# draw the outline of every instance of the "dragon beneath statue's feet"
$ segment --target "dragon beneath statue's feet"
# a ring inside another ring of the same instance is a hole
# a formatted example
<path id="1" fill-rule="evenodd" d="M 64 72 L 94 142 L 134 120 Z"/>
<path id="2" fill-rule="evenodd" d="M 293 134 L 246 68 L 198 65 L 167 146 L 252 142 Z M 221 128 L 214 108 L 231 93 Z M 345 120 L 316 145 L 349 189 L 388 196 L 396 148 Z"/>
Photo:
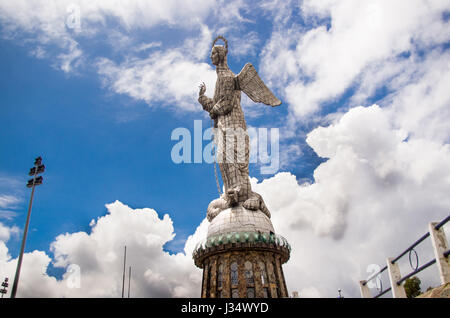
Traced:
<path id="1" fill-rule="evenodd" d="M 210 222 L 222 211 L 238 204 L 236 201 L 234 191 L 228 191 L 231 193 L 225 193 L 215 200 L 211 201 L 207 209 L 207 218 Z M 249 210 L 260 211 L 270 218 L 271 216 L 270 212 L 264 202 L 261 195 L 253 191 L 248 199 L 242 203 L 243 207 Z"/>

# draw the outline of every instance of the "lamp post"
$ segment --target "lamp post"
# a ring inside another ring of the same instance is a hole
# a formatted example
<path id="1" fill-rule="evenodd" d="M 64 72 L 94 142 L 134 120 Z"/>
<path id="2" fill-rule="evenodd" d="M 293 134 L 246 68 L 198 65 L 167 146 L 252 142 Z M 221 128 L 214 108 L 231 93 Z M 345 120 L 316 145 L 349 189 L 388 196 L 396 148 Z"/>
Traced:
<path id="1" fill-rule="evenodd" d="M 122 293 L 122 298 L 124 298 L 124 292 L 125 278 L 126 262 L 126 245 L 124 248 L 124 259 L 123 276 Z"/>
<path id="2" fill-rule="evenodd" d="M 130 298 L 130 294 L 131 282 L 131 265 L 129 268 L 129 277 L 128 292 L 128 298 Z"/>
<path id="3" fill-rule="evenodd" d="M 4 288 L 0 289 L 0 294 L 1 292 L 2 296 L 1 298 L 3 298 L 4 294 L 8 293 L 7 292 L 7 288 L 9 285 L 8 280 L 7 276 L 4 280 L 4 282 L 0 285 Z"/>
<path id="4" fill-rule="evenodd" d="M 28 181 L 26 186 L 29 188 L 32 188 L 31 196 L 29 204 L 27 217 L 21 246 L 20 254 L 19 254 L 17 266 L 15 276 L 11 293 L 11 298 L 15 298 L 18 286 L 18 282 L 19 280 L 22 261 L 23 256 L 25 247 L 27 234 L 29 225 L 31 211 L 34 194 L 35 186 L 41 185 L 43 181 L 43 177 L 41 176 L 38 177 L 38 174 L 45 172 L 45 167 L 42 163 L 42 159 L 43 158 L 39 157 L 35 159 L 34 167 L 29 170 L 29 175 L 34 177 Z"/>

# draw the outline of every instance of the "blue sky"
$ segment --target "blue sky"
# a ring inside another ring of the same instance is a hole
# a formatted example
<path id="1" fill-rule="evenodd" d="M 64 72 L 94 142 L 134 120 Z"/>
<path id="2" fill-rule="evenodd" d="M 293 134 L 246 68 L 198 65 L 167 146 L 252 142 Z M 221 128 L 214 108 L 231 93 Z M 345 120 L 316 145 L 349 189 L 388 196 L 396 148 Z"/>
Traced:
<path id="1" fill-rule="evenodd" d="M 207 164 L 174 164 L 170 157 L 171 149 L 176 142 L 170 140 L 171 131 L 178 127 L 187 127 L 193 134 L 193 120 L 203 120 L 203 129 L 210 127 L 210 121 L 199 112 L 180 113 L 173 104 L 164 102 L 152 105 L 123 96 L 110 93 L 102 86 L 97 74 L 91 70 L 88 65 L 68 74 L 50 66 L 48 60 L 34 58 L 28 53 L 34 46 L 19 43 L 14 39 L 3 39 L 2 44 L 2 116 L 5 120 L 2 149 L 8 149 L 8 156 L 2 158 L 3 176 L 23 181 L 29 180 L 26 172 L 37 155 L 42 155 L 47 168 L 45 175 L 45 186 L 38 189 L 33 221 L 33 227 L 40 233 L 31 234 L 27 248 L 45 250 L 59 233 L 86 230 L 90 220 L 97 217 L 106 203 L 119 199 L 134 207 L 150 206 L 161 212 L 172 212 L 177 235 L 183 240 L 192 232 L 204 217 L 205 207 L 217 193 L 212 166 Z M 191 32 L 175 30 L 162 26 L 161 33 L 136 30 L 126 31 L 116 23 L 112 22 L 103 28 L 125 33 L 135 41 L 161 42 L 161 48 L 178 46 Z M 263 39 L 270 36 L 270 16 L 265 15 L 257 24 L 250 22 L 248 29 L 257 34 L 259 42 L 252 47 L 252 53 L 235 58 L 230 47 L 229 65 L 236 74 L 247 61 L 259 66 L 257 56 L 263 45 Z M 103 56 L 120 63 L 127 54 L 126 50 L 118 52 L 113 51 L 110 44 L 81 39 L 80 44 L 86 42 L 86 55 L 94 57 Z M 265 111 L 265 116 L 247 119 L 249 124 L 256 127 L 278 127 L 279 121 L 284 121 L 288 108 L 284 105 L 276 109 Z M 301 169 L 291 168 L 299 178 L 312 178 L 312 172 L 321 160 L 308 149 L 303 152 Z M 28 200 L 27 191 L 21 191 L 17 210 L 26 211 Z M 27 213 L 19 213 L 10 224 L 23 224 Z M 252 168 L 252 176 L 265 178 L 259 174 L 258 167 Z M 184 247 L 168 244 L 167 249 L 177 251 Z M 178 200 L 167 200 L 176 193 Z M 209 63 L 206 50 L 203 62 Z M 12 255 L 19 249 L 11 246 Z M 251 105 L 256 108 L 265 106 Z M 245 19 L 254 19 L 251 15 Z"/>
<path id="2" fill-rule="evenodd" d="M 211 124 L 196 100 L 200 81 L 207 82 L 207 96 L 212 96 L 215 72 L 208 58 L 211 42 L 220 33 L 229 39 L 229 66 L 235 74 L 249 61 L 283 104 L 275 109 L 242 100 L 248 126 L 280 129 L 280 169 L 269 175 L 260 174 L 261 163 L 249 166 L 255 189 L 262 194 L 272 212 L 276 231 L 288 238 L 295 251 L 285 268 L 289 289 L 309 297 L 333 297 L 339 287 L 350 296 L 358 297 L 356 278 L 365 278 L 368 263 L 382 264 L 389 253 L 397 253 L 422 234 L 428 222 L 442 219 L 448 212 L 449 169 L 449 95 L 444 85 L 450 74 L 448 6 L 444 1 L 350 1 L 343 3 L 336 1 L 172 1 L 162 4 L 143 1 L 115 4 L 105 1 L 30 1 L 0 2 L 0 113 L 1 123 L 0 194 L 1 252 L 2 272 L 9 275 L 18 253 L 29 197 L 27 173 L 37 155 L 41 155 L 46 166 L 43 185 L 37 188 L 26 251 L 45 267 L 42 296 L 76 296 L 79 291 L 64 289 L 66 269 L 73 263 L 90 272 L 85 281 L 103 282 L 105 264 L 95 267 L 87 259 L 118 257 L 124 244 L 140 249 L 156 245 L 160 247 L 140 259 L 142 284 L 135 288 L 138 296 L 197 296 L 199 274 L 188 254 L 192 242 L 204 235 L 206 207 L 217 195 L 213 166 L 205 163 L 176 164 L 171 160 L 172 130 L 183 126 L 193 133 L 194 120 L 202 120 L 203 130 Z M 111 228 L 106 227 L 122 214 L 145 208 L 156 210 L 162 225 L 143 212 L 142 237 L 128 242 L 125 233 L 141 233 L 125 222 Z M 166 277 L 165 262 L 184 264 L 178 275 L 193 277 L 184 283 L 168 282 L 166 286 L 156 288 L 158 277 Z M 308 273 L 326 262 L 336 264 L 326 273 L 331 285 L 319 281 L 320 274 L 298 276 L 294 273 Z M 106 280 L 95 296 L 113 296 L 120 284 Z M 107 233 L 104 247 L 91 233 Z M 399 232 L 393 230 L 407 218 L 409 227 Z M 431 285 L 437 282 L 432 272 L 422 278 Z M 163 233 L 154 241 L 147 236 L 150 230 Z M 28 292 L 34 291 L 38 283 L 29 279 Z M 335 249 L 335 254 L 324 256 L 319 250 Z M 393 246 L 389 242 L 402 233 L 404 237 Z M 79 243 L 79 236 L 87 236 L 90 243 Z M 390 224 L 379 233 L 379 223 Z M 70 24 L 79 17 L 79 29 Z"/>
<path id="3" fill-rule="evenodd" d="M 193 133 L 194 120 L 202 120 L 203 129 L 210 127 L 210 121 L 199 112 L 191 113 L 180 113 L 172 109 L 173 105 L 157 105 L 158 109 L 152 109 L 145 102 L 135 101 L 125 96 L 113 96 L 105 90 L 91 72 L 69 75 L 49 66 L 47 61 L 30 57 L 26 49 L 10 40 L 3 40 L 2 45 L 3 74 L 2 79 L 2 116 L 5 120 L 4 133 L 1 140 L 3 149 L 9 149 L 8 156 L 2 157 L 3 176 L 26 182 L 28 169 L 37 155 L 43 156 L 46 167 L 45 186 L 38 188 L 34 213 L 40 217 L 33 218 L 33 226 L 43 233 L 31 235 L 27 249 L 47 249 L 50 243 L 59 233 L 86 229 L 90 220 L 98 216 L 105 203 L 120 199 L 135 207 L 151 206 L 161 212 L 179 211 L 173 217 L 177 235 L 184 239 L 192 232 L 204 217 L 205 207 L 217 194 L 212 164 L 176 164 L 171 161 L 171 149 L 177 142 L 170 139 L 171 132 L 178 127 L 186 127 Z M 248 118 L 248 124 L 257 127 L 264 127 L 267 122 L 274 126 L 286 116 L 286 105 L 266 112 L 270 118 Z M 312 173 L 320 160 L 309 148 L 305 153 L 303 169 L 295 171 L 299 178 L 312 178 Z M 19 189 L 21 201 L 16 210 L 26 211 L 28 203 L 28 191 Z M 25 222 L 26 213 L 19 213 L 10 224 Z M 248 60 L 234 61 L 230 55 L 230 66 L 243 64 Z M 260 175 L 258 167 L 252 167 L 252 176 L 269 177 Z M 90 47 L 93 53 L 103 52 L 100 44 L 97 51 Z M 181 250 L 183 245 L 167 249 Z M 168 200 L 175 194 L 178 200 Z M 10 249 L 14 256 L 14 247 Z M 235 66 L 236 73 L 240 70 Z M 203 146 L 210 142 L 204 141 Z"/>

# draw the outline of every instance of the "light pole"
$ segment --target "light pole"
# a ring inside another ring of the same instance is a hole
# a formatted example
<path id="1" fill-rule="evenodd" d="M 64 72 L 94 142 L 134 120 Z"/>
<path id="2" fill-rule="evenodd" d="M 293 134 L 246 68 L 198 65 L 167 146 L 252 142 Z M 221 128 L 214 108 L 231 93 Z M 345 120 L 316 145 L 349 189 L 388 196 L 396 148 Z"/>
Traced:
<path id="1" fill-rule="evenodd" d="M 122 293 L 122 298 L 124 298 L 124 290 L 125 278 L 126 262 L 126 245 L 124 248 L 124 259 L 123 276 Z"/>
<path id="2" fill-rule="evenodd" d="M 7 288 L 9 285 L 8 280 L 7 276 L 4 280 L 4 282 L 0 285 L 4 288 L 0 289 L 0 294 L 1 292 L 2 296 L 1 298 L 3 298 L 4 294 L 8 293 L 7 292 Z"/>
<path id="3" fill-rule="evenodd" d="M 130 294 L 131 282 L 131 265 L 129 268 L 129 277 L 128 292 L 128 298 L 130 298 Z"/>
<path id="4" fill-rule="evenodd" d="M 25 247 L 27 234 L 29 225 L 31 211 L 33 199 L 35 188 L 36 185 L 41 185 L 43 181 L 43 177 L 41 176 L 38 177 L 38 174 L 45 172 L 45 167 L 42 163 L 42 159 L 43 158 L 39 157 L 35 159 L 34 167 L 30 169 L 29 175 L 34 177 L 32 179 L 28 180 L 27 187 L 32 189 L 31 196 L 29 204 L 27 217 L 21 246 L 20 254 L 19 254 L 17 266 L 15 276 L 11 293 L 11 298 L 15 298 L 18 286 L 18 282 L 19 280 L 22 261 L 23 256 Z"/>

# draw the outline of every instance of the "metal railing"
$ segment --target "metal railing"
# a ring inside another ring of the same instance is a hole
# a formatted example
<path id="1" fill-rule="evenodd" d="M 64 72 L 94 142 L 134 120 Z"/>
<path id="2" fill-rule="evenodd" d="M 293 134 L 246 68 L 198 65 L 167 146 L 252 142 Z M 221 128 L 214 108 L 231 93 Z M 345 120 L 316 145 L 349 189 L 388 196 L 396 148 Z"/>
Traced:
<path id="1" fill-rule="evenodd" d="M 430 231 L 426 233 L 396 257 L 392 259 L 387 259 L 387 265 L 382 268 L 378 271 L 370 276 L 366 281 L 360 281 L 361 295 L 366 298 L 370 293 L 368 290 L 367 283 L 372 280 L 379 277 L 386 269 L 390 269 L 398 275 L 394 275 L 390 272 L 389 274 L 391 283 L 390 287 L 383 290 L 381 280 L 379 280 L 381 286 L 379 289 L 379 293 L 372 298 L 378 298 L 390 291 L 394 290 L 402 297 L 404 290 L 402 284 L 405 281 L 409 278 L 417 274 L 430 266 L 438 262 L 442 284 L 447 283 L 449 279 L 448 275 L 450 265 L 447 259 L 450 253 L 445 235 L 441 229 L 446 223 L 450 221 L 450 215 L 435 225 L 430 224 Z M 432 236 L 434 249 L 435 249 L 435 258 L 423 265 L 419 267 L 419 262 L 417 252 L 413 249 L 430 236 Z M 409 262 L 413 271 L 398 279 L 393 277 L 399 277 L 400 273 L 396 263 L 409 252 Z M 412 266 L 412 252 L 414 252 L 416 260 L 416 266 Z M 436 235 L 440 237 L 440 243 L 436 242 Z M 393 297 L 396 297 L 395 292 Z M 433 232 L 434 236 L 430 234 Z M 400 287 L 400 293 L 398 290 Z"/>
<path id="2" fill-rule="evenodd" d="M 378 298 L 385 294 L 386 293 L 390 291 L 391 291 L 392 288 L 390 287 L 388 288 L 383 291 L 383 290 L 378 294 L 375 296 L 374 297 L 374 298 Z"/>

